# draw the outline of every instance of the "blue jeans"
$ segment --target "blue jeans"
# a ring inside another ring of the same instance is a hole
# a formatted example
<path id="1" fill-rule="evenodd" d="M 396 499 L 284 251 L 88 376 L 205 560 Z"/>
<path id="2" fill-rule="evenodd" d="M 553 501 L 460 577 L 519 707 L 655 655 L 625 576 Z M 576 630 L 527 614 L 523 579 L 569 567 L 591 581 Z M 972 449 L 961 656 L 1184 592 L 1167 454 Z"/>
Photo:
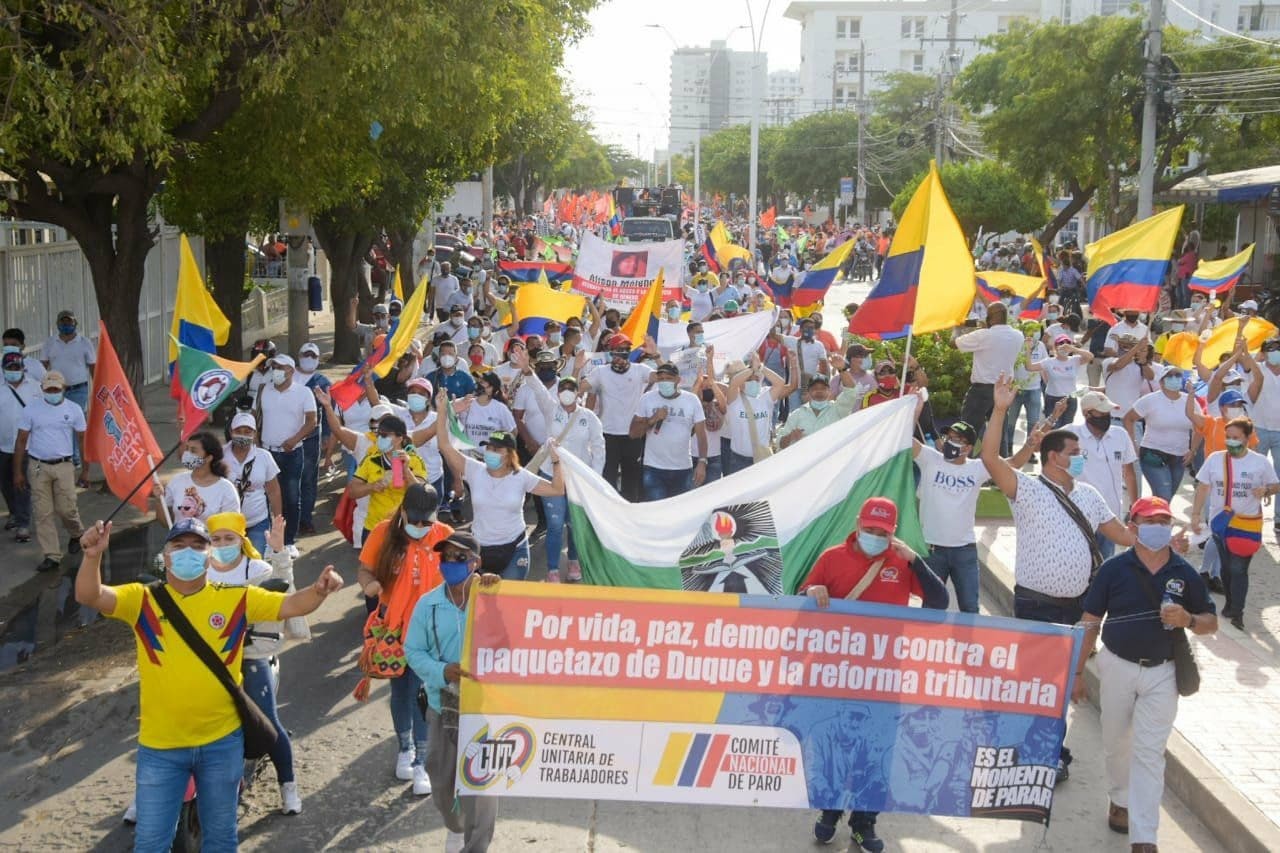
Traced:
<path id="1" fill-rule="evenodd" d="M 317 498 L 317 489 L 319 469 L 319 461 L 321 440 L 318 432 L 302 442 L 303 458 L 300 486 L 300 524 L 307 525 L 312 525 L 314 508 Z"/>
<path id="2" fill-rule="evenodd" d="M 285 544 L 290 545 L 295 543 L 300 518 L 301 502 L 301 484 L 303 473 L 304 451 L 300 446 L 291 451 L 270 451 L 280 470 L 277 480 L 280 486 L 282 502 L 282 512 L 285 519 Z"/>
<path id="3" fill-rule="evenodd" d="M 1054 424 L 1054 428 L 1062 428 L 1069 425 L 1073 422 L 1077 409 L 1078 404 L 1077 400 L 1074 396 L 1060 397 L 1056 397 L 1046 393 L 1044 396 L 1044 406 L 1043 411 L 1051 413 L 1060 400 L 1066 399 L 1066 408 L 1063 414 Z"/>
<path id="4" fill-rule="evenodd" d="M 1258 439 L 1258 445 L 1254 448 L 1257 453 L 1265 456 L 1269 454 L 1276 472 L 1280 477 L 1280 430 L 1272 430 L 1255 427 L 1254 432 Z M 1280 520 L 1276 520 L 1276 527 L 1280 530 Z"/>
<path id="5" fill-rule="evenodd" d="M 957 602 L 960 610 L 967 613 L 977 613 L 979 609 L 980 575 L 976 544 L 968 544 L 960 546 L 946 546 L 930 545 L 927 564 L 945 585 L 949 577 L 955 589 Z"/>
<path id="6" fill-rule="evenodd" d="M 1221 569 L 1221 577 L 1225 593 L 1225 600 L 1222 613 L 1225 617 L 1242 616 L 1248 592 L 1249 584 L 1248 571 L 1252 556 L 1239 556 L 1228 551 L 1220 537 L 1214 535 L 1210 540 L 1216 548 Z"/>
<path id="7" fill-rule="evenodd" d="M 135 853 L 167 853 L 173 841 L 189 778 L 194 775 L 197 789 L 197 808 L 202 831 L 204 853 L 235 853 L 238 844 L 237 831 L 239 787 L 243 775 L 244 753 L 243 732 L 238 730 L 205 746 L 190 748 L 154 749 L 139 745 L 137 752 L 136 787 L 137 822 L 135 832 Z"/>
<path id="8" fill-rule="evenodd" d="M 393 725 L 400 752 L 414 751 L 413 766 L 424 766 L 427 752 L 428 729 L 426 720 L 419 707 L 417 700 L 418 690 L 422 683 L 418 675 L 411 668 L 406 667 L 402 675 L 396 678 L 390 679 L 390 706 Z"/>
<path id="9" fill-rule="evenodd" d="M 661 469 L 646 465 L 643 469 L 643 486 L 645 501 L 654 501 L 682 494 L 692 490 L 693 468 L 673 470 Z"/>
<path id="10" fill-rule="evenodd" d="M 77 404 L 81 409 L 87 413 L 89 398 L 89 383 L 84 383 L 75 388 L 67 387 L 65 391 L 65 398 Z M 73 435 L 73 463 L 78 469 L 81 465 L 81 441 Z"/>
<path id="11" fill-rule="evenodd" d="M 1057 624 L 1074 625 L 1079 622 L 1083 614 L 1083 596 L 1077 603 L 1056 605 L 1048 602 L 1034 600 L 1021 593 L 1015 585 L 1014 606 L 1014 614 L 1016 618 Z M 1064 744 L 1060 753 L 1060 760 L 1067 766 L 1072 762 L 1071 752 Z"/>
<path id="12" fill-rule="evenodd" d="M 1043 398 L 1041 389 L 1037 388 L 1018 391 L 1012 404 L 1007 413 L 1004 425 L 1003 440 L 1004 455 L 1011 455 L 1016 423 L 1020 413 L 1025 411 L 1026 421 L 1026 431 L 1028 435 L 1041 418 Z"/>
<path id="13" fill-rule="evenodd" d="M 271 524 L 271 518 L 269 516 L 247 528 L 246 535 L 253 546 L 257 549 L 260 554 L 265 554 L 266 540 L 266 536 Z"/>
<path id="14" fill-rule="evenodd" d="M 1171 501 L 1183 477 L 1185 467 L 1181 456 L 1167 456 L 1159 461 L 1145 449 L 1139 449 L 1140 465 L 1145 479 L 1150 487 L 1153 495 Z"/>
<path id="15" fill-rule="evenodd" d="M 277 774 L 277 781 L 281 784 L 294 781 L 293 754 L 290 740 L 286 729 L 279 718 L 275 692 L 272 684 L 269 661 L 264 659 L 245 659 L 243 665 L 243 688 L 253 701 L 271 720 L 277 729 L 278 737 L 270 752 L 270 757 Z"/>
<path id="16" fill-rule="evenodd" d="M 539 498 L 542 502 L 546 518 L 547 528 L 545 542 L 547 565 L 548 572 L 558 571 L 561 551 L 567 538 L 567 559 L 575 562 L 578 558 L 576 549 L 573 539 L 571 526 L 568 517 L 568 504 L 566 495 Z"/>
<path id="17" fill-rule="evenodd" d="M 721 459 L 721 463 L 723 471 L 723 476 L 727 477 L 739 471 L 744 470 L 754 464 L 754 457 L 738 454 L 730 450 L 722 452 Z"/>
<path id="18" fill-rule="evenodd" d="M 706 476 L 704 484 L 719 480 L 723 476 L 721 458 L 720 456 L 708 457 L 706 468 Z"/>

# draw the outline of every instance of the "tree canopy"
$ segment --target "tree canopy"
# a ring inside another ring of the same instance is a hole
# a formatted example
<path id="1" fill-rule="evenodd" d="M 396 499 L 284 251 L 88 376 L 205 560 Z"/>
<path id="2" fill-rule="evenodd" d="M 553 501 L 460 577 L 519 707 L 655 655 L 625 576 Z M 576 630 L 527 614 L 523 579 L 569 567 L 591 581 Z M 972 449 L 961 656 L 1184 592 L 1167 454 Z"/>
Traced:
<path id="1" fill-rule="evenodd" d="M 1010 167 L 990 161 L 972 161 L 964 163 L 947 163 L 938 168 L 943 187 L 965 234 L 972 240 L 980 227 L 987 233 L 1001 233 L 1011 231 L 1025 232 L 1039 229 L 1049 217 L 1048 199 L 1043 189 L 1024 180 Z M 899 219 L 928 170 L 917 175 L 895 198 L 891 208 L 895 217 Z"/>

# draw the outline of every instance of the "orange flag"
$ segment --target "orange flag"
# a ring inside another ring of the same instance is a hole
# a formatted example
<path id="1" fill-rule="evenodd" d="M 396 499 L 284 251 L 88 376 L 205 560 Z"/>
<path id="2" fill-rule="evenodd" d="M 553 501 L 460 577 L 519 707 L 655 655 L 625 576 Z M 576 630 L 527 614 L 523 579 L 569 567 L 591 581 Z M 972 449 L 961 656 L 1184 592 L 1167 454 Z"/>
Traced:
<path id="1" fill-rule="evenodd" d="M 770 228 L 774 227 L 776 220 L 776 206 L 771 206 L 768 210 L 759 216 L 759 223 L 761 227 Z"/>
<path id="2" fill-rule="evenodd" d="M 85 461 L 101 463 L 110 491 L 122 501 L 136 485 L 143 483 L 128 501 L 140 510 L 145 512 L 152 489 L 151 469 L 163 456 L 160 450 L 123 371 L 104 324 L 100 323 L 100 335 L 94 379 L 94 391 L 88 411 L 83 454 Z"/>

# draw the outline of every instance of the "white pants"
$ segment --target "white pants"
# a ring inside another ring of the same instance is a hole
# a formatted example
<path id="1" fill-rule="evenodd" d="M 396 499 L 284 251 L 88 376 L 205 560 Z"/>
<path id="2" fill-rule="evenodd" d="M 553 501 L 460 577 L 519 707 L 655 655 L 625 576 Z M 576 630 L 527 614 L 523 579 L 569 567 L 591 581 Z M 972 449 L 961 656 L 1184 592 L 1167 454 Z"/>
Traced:
<path id="1" fill-rule="evenodd" d="M 1166 743 L 1172 731 L 1178 704 L 1174 665 L 1171 661 L 1156 667 L 1141 667 L 1115 655 L 1104 647 L 1098 654 L 1101 688 L 1101 717 L 1103 743 L 1111 803 L 1129 809 L 1129 842 L 1156 844 L 1164 779 Z"/>

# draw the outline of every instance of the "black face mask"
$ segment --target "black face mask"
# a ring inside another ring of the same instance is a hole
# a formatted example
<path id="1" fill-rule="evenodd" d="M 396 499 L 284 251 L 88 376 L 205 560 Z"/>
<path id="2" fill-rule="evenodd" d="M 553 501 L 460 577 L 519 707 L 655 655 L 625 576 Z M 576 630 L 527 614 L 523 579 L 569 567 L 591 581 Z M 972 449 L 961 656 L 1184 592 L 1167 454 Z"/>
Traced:
<path id="1" fill-rule="evenodd" d="M 622 374 L 628 371 L 630 363 L 627 359 L 611 359 L 610 365 L 612 370 L 617 373 Z"/>
<path id="2" fill-rule="evenodd" d="M 715 400 L 714 390 L 707 388 L 702 390 L 701 395 L 703 402 L 711 403 Z"/>
<path id="3" fill-rule="evenodd" d="M 1104 414 L 1099 415 L 1086 415 L 1085 420 L 1089 426 L 1099 431 L 1105 431 L 1109 429 L 1112 423 L 1112 419 L 1110 415 Z"/>
<path id="4" fill-rule="evenodd" d="M 1125 313 L 1124 316 L 1125 321 L 1131 324 L 1136 323 L 1140 316 L 1136 313 Z"/>
<path id="5" fill-rule="evenodd" d="M 965 448 L 950 441 L 946 441 L 943 445 L 942 450 L 943 455 L 946 460 L 953 460 L 966 455 L 966 450 Z"/>
<path id="6" fill-rule="evenodd" d="M 557 371 L 553 368 L 539 368 L 536 372 L 537 376 L 545 385 L 557 377 Z"/>

